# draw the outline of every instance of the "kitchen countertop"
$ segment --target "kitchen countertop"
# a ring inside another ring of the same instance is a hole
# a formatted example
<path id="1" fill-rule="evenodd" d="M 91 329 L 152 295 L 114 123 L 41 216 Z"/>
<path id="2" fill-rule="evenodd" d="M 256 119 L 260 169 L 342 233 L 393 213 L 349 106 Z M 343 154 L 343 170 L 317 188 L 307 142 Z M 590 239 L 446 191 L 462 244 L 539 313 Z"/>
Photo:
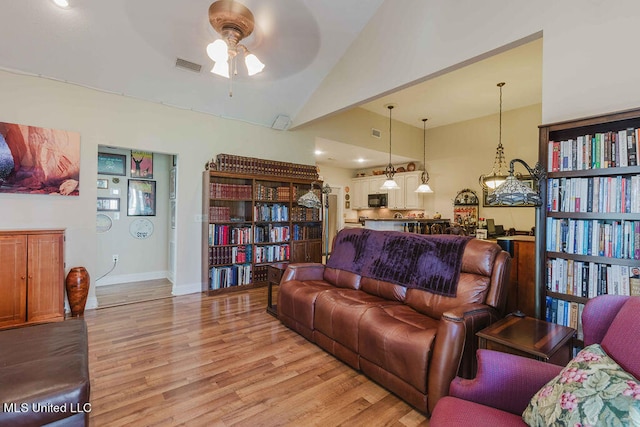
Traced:
<path id="1" fill-rule="evenodd" d="M 399 222 L 450 222 L 450 219 L 442 218 L 444 219 L 436 219 L 414 218 L 368 218 L 364 221 L 381 221 L 394 222 L 392 221 Z"/>

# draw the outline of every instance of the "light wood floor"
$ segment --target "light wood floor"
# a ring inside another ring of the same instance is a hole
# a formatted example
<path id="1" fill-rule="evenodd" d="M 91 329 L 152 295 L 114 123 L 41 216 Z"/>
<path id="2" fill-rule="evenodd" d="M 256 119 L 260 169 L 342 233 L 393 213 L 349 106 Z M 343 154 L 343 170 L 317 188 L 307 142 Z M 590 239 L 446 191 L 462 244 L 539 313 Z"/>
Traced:
<path id="1" fill-rule="evenodd" d="M 166 277 L 165 279 L 142 281 L 102 286 L 96 287 L 96 297 L 98 301 L 98 307 L 103 308 L 158 299 L 172 297 L 172 284 Z"/>
<path id="2" fill-rule="evenodd" d="M 266 287 L 214 296 L 195 294 L 84 312 L 89 332 L 89 357 L 91 381 L 91 426 L 201 426 L 333 426 L 337 425 L 360 426 L 429 426 L 424 416 L 389 392 L 282 325 L 278 320 L 266 313 Z"/>

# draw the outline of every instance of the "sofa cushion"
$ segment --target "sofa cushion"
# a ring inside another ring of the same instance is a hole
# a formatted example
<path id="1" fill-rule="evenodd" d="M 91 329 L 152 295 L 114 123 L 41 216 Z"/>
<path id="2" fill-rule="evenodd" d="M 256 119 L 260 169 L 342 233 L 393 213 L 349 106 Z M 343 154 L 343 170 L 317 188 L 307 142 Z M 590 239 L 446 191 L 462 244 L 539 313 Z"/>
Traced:
<path id="1" fill-rule="evenodd" d="M 335 287 L 323 281 L 316 281 L 312 280 L 308 281 L 291 280 L 280 284 L 280 288 L 278 292 L 278 311 L 279 319 L 288 326 L 304 336 L 311 340 L 311 333 L 313 330 L 313 322 L 315 302 L 319 294 L 330 289 L 336 289 Z"/>
<path id="2" fill-rule="evenodd" d="M 481 427 L 522 426 L 526 425 L 520 416 L 494 408 L 454 397 L 446 396 L 439 400 L 432 414 L 430 422 L 430 427 L 465 426 Z"/>
<path id="3" fill-rule="evenodd" d="M 380 280 L 369 278 L 362 278 L 360 283 L 361 285 L 361 290 L 370 294 L 378 296 L 385 299 L 402 302 L 405 300 L 407 288 L 403 286 Z"/>
<path id="4" fill-rule="evenodd" d="M 607 353 L 612 358 L 627 371 L 637 378 L 640 378 L 640 358 L 637 351 L 628 351 L 631 349 L 640 349 L 640 298 L 633 297 L 628 299 L 620 309 L 618 313 L 613 320 L 601 343 L 602 347 Z"/>
<path id="5" fill-rule="evenodd" d="M 559 374 L 536 393 L 523 414 L 524 421 L 531 426 L 550 425 L 640 425 L 640 382 L 609 357 L 599 344 L 594 344 L 583 349 Z"/>
<path id="6" fill-rule="evenodd" d="M 326 266 L 323 276 L 324 280 L 333 285 L 340 288 L 359 289 L 360 287 L 361 277 L 358 275 L 348 271 L 327 267 Z"/>
<path id="7" fill-rule="evenodd" d="M 314 328 L 354 352 L 358 353 L 358 339 L 360 318 L 371 306 L 401 304 L 397 302 L 391 301 L 361 291 L 346 289 L 334 289 L 333 291 L 325 292 L 319 295 L 315 303 Z"/>
<path id="8" fill-rule="evenodd" d="M 457 294 L 455 297 L 448 297 L 431 293 L 417 289 L 407 289 L 405 303 L 417 311 L 437 319 L 441 317 L 443 313 L 465 304 L 474 303 L 484 303 L 486 299 L 487 294 L 490 284 L 490 277 L 462 272 L 459 279 Z"/>
<path id="9" fill-rule="evenodd" d="M 360 356 L 390 372 L 414 387 L 422 393 L 427 393 L 427 375 L 430 357 L 439 323 L 439 321 L 423 315 L 405 305 L 395 305 L 384 307 L 372 307 L 363 314 L 359 324 L 359 342 Z"/>

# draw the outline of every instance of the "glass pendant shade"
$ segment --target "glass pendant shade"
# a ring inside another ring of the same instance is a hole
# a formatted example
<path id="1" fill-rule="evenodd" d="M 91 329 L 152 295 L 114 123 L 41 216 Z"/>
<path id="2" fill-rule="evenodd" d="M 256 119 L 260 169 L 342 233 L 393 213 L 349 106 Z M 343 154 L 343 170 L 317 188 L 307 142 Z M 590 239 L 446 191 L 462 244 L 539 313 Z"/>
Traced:
<path id="1" fill-rule="evenodd" d="M 264 69 L 265 65 L 253 54 L 248 54 L 245 58 L 245 62 L 248 72 L 248 76 L 252 76 L 260 72 Z"/>
<path id="2" fill-rule="evenodd" d="M 379 188 L 382 190 L 395 190 L 400 189 L 400 188 L 396 181 L 392 178 L 384 181 L 383 185 Z"/>
<path id="3" fill-rule="evenodd" d="M 213 61 L 218 62 L 227 62 L 228 58 L 228 48 L 226 43 L 221 39 L 219 39 L 211 43 L 207 47 L 207 54 Z"/>
<path id="4" fill-rule="evenodd" d="M 433 191 L 427 183 L 422 183 L 424 184 L 420 184 L 418 188 L 414 191 L 417 193 L 433 193 Z"/>
<path id="5" fill-rule="evenodd" d="M 215 62 L 214 66 L 211 71 L 213 73 L 220 76 L 224 77 L 229 78 L 229 66 L 228 62 L 224 61 L 218 61 L 220 62 Z"/>
<path id="6" fill-rule="evenodd" d="M 506 178 L 506 180 L 487 196 L 488 204 L 498 206 L 541 205 L 541 198 L 539 194 L 523 183 L 514 176 L 511 175 Z"/>

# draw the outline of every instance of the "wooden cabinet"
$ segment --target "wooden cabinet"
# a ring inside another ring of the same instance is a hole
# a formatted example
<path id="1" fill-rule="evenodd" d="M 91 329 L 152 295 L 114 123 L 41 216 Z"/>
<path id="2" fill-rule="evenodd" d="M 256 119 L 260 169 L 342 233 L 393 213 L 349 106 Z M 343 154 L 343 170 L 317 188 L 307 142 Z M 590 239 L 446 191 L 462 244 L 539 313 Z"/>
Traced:
<path id="1" fill-rule="evenodd" d="M 291 261 L 292 263 L 311 262 L 322 262 L 322 240 L 311 240 L 309 241 L 292 241 Z"/>
<path id="2" fill-rule="evenodd" d="M 405 174 L 404 179 L 404 205 L 405 209 L 423 209 L 423 204 L 422 202 L 421 193 L 416 193 L 415 191 L 421 183 L 421 176 L 422 172 L 413 172 Z"/>
<path id="3" fill-rule="evenodd" d="M 542 259 L 538 267 L 541 283 L 538 290 L 542 308 L 540 316 L 556 323 L 577 327 L 579 340 L 581 336 L 580 317 L 582 308 L 589 298 L 602 294 L 633 294 L 634 271 L 640 264 L 640 169 L 638 160 L 640 132 L 640 109 L 540 126 L 540 162 L 547 167 L 547 183 L 540 188 L 543 200 L 539 235 L 543 237 L 539 243 Z"/>
<path id="4" fill-rule="evenodd" d="M 536 317 L 535 301 L 537 289 L 535 283 L 535 236 L 511 236 L 509 237 L 502 237 L 497 239 L 498 244 L 511 255 L 512 259 L 506 306 L 506 312 L 511 313 L 519 310 L 528 316 L 532 317 Z"/>
<path id="5" fill-rule="evenodd" d="M 64 316 L 64 230 L 21 230 L 19 231 L 0 231 L 0 296 L 0 328 L 24 324 L 63 320 Z"/>
<path id="6" fill-rule="evenodd" d="M 321 208 L 298 205 L 297 201 L 313 187 L 314 194 L 322 201 L 322 182 L 282 176 L 254 175 L 206 170 L 203 176 L 203 202 L 202 291 L 227 289 L 266 284 L 268 280 L 268 266 L 274 263 L 299 262 L 322 262 L 322 239 L 323 225 Z"/>

